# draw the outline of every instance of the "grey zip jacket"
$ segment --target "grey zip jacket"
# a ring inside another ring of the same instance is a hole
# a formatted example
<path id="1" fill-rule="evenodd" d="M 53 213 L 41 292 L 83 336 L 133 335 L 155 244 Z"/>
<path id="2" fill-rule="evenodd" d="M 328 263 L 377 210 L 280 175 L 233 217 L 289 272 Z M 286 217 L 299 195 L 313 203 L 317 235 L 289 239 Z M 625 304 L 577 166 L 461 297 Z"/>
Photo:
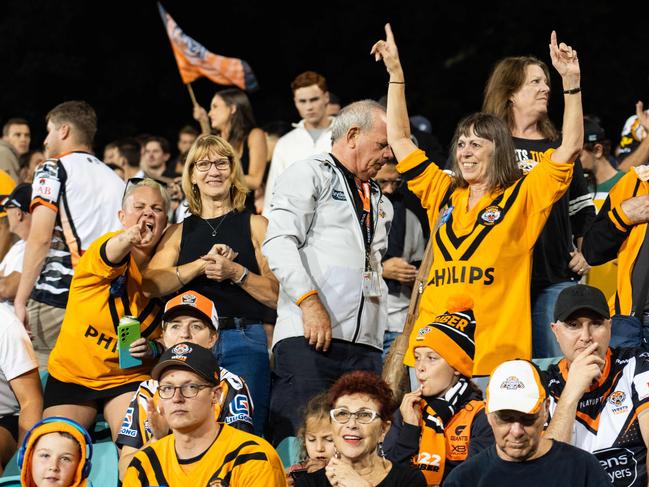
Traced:
<path id="1" fill-rule="evenodd" d="M 262 251 L 280 284 L 280 288 L 273 345 L 284 339 L 304 335 L 301 310 L 296 303 L 314 289 L 330 315 L 333 338 L 371 346 L 382 350 L 383 337 L 387 322 L 387 286 L 381 277 L 382 297 L 363 297 L 363 274 L 365 270 L 365 245 L 351 190 L 343 173 L 338 167 L 330 154 L 322 153 L 292 164 L 276 181 L 268 215 L 269 223 Z M 382 276 L 381 260 L 388 246 L 387 236 L 393 215 L 392 204 L 381 193 L 376 183 L 372 182 L 371 200 L 372 220 L 375 230 L 370 249 L 371 266 Z"/>

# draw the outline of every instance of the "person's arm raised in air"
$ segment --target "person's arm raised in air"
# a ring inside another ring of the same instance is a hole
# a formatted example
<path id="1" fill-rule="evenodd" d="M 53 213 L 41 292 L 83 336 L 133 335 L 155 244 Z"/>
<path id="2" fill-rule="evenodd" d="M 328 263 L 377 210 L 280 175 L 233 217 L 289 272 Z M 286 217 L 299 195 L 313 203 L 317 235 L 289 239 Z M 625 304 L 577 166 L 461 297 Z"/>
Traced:
<path id="1" fill-rule="evenodd" d="M 398 162 L 418 148 L 411 139 L 410 124 L 407 111 L 405 92 L 405 78 L 399 57 L 397 46 L 390 25 L 386 23 L 385 27 L 386 39 L 377 41 L 372 47 L 371 52 L 376 61 L 383 60 L 389 76 L 387 112 L 387 131 L 388 141 Z"/>
<path id="2" fill-rule="evenodd" d="M 580 88 L 580 68 L 576 50 L 562 42 L 558 44 L 555 30 L 551 34 L 549 48 L 553 66 L 561 76 L 564 95 L 564 111 L 562 133 L 562 143 L 551 156 L 552 162 L 573 162 L 583 147 L 584 131 L 582 102 Z"/>
<path id="3" fill-rule="evenodd" d="M 410 124 L 407 111 L 405 92 L 405 79 L 396 44 L 390 25 L 385 24 L 386 39 L 378 41 L 373 45 L 371 52 L 376 61 L 383 60 L 389 75 L 387 110 L 387 132 L 388 142 L 398 162 L 397 170 L 403 174 L 408 183 L 408 187 L 420 200 L 423 207 L 429 210 L 429 219 L 431 215 L 430 211 L 436 212 L 443 196 L 451 183 L 450 176 L 442 171 L 436 164 L 431 164 L 424 154 L 411 139 Z"/>
<path id="4" fill-rule="evenodd" d="M 261 186 L 268 161 L 268 157 L 266 139 L 263 131 L 258 128 L 253 128 L 247 139 L 243 143 L 248 144 L 249 154 L 249 166 L 248 173 L 244 176 L 246 184 L 252 192 Z"/>
<path id="5" fill-rule="evenodd" d="M 207 111 L 201 106 L 197 104 L 193 104 L 193 118 L 199 122 L 201 129 L 201 135 L 207 135 L 211 133 L 211 129 L 209 117 Z"/>
<path id="6" fill-rule="evenodd" d="M 647 164 L 649 160 L 649 136 L 645 136 L 637 147 L 620 162 L 618 166 L 619 170 L 626 172 L 633 167 L 645 164 Z M 645 132 L 649 134 L 649 115 L 644 110 L 644 106 L 642 101 L 638 101 L 636 104 L 636 115 L 639 123 L 644 128 Z"/>

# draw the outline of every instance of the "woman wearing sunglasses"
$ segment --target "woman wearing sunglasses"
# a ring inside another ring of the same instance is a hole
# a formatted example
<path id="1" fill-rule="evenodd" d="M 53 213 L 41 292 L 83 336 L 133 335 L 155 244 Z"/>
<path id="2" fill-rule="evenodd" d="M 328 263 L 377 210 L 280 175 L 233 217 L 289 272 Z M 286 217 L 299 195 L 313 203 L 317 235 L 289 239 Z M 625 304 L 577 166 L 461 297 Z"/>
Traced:
<path id="1" fill-rule="evenodd" d="M 182 183 L 191 214 L 180 223 L 169 227 L 143 276 L 143 290 L 153 296 L 168 296 L 178 291 L 192 289 L 211 299 L 219 309 L 219 329 L 221 338 L 213 350 L 222 366 L 238 375 L 245 377 L 253 396 L 255 433 L 260 435 L 263 431 L 270 391 L 270 372 L 264 324 L 275 322 L 275 314 L 279 285 L 261 252 L 261 246 L 266 233 L 267 221 L 264 217 L 252 214 L 244 206 L 247 191 L 239 158 L 231 145 L 220 136 L 202 135 L 194 143 L 188 153 L 184 169 Z"/>
<path id="2" fill-rule="evenodd" d="M 330 412 L 335 448 L 334 456 L 325 468 L 305 475 L 296 480 L 295 487 L 335 486 L 339 487 L 400 486 L 425 487 L 426 482 L 422 473 L 407 464 L 394 463 L 386 459 L 383 452 L 382 443 L 391 423 L 390 418 L 396 407 L 392 393 L 388 385 L 378 376 L 370 372 L 362 371 L 355 371 L 344 375 L 333 385 L 329 392 L 329 398 L 332 408 Z"/>

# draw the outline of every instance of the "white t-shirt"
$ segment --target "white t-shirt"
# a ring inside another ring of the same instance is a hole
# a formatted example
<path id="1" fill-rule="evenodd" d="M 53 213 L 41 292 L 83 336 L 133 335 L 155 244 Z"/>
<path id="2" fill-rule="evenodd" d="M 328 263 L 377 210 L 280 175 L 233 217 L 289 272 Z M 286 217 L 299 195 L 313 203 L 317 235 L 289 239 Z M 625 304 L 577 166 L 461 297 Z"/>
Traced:
<path id="1" fill-rule="evenodd" d="M 122 228 L 117 215 L 121 207 L 121 201 L 125 188 L 125 183 L 106 165 L 94 156 L 83 152 L 73 152 L 56 159 L 48 159 L 36 169 L 32 186 L 32 199 L 30 208 L 32 212 L 36 206 L 43 205 L 56 212 L 56 220 L 49 251 L 31 297 L 37 301 L 59 308 L 65 308 L 74 268 L 80 257 L 93 241 L 108 232 L 118 230 Z"/>
<path id="2" fill-rule="evenodd" d="M 19 240 L 11 247 L 0 264 L 0 275 L 5 277 L 15 272 L 22 273 L 25 244 L 25 240 Z M 0 300 L 0 303 L 5 304 L 13 311 L 13 305 L 11 301 L 7 300 Z"/>
<path id="3" fill-rule="evenodd" d="M 25 373 L 38 368 L 38 363 L 31 342 L 23 325 L 7 307 L 0 305 L 0 417 L 19 414 L 20 409 L 19 404 L 9 384 L 10 381 Z"/>
<path id="4" fill-rule="evenodd" d="M 25 240 L 20 240 L 15 243 L 11 247 L 0 264 L 0 274 L 6 277 L 14 272 L 22 273 L 25 244 Z"/>

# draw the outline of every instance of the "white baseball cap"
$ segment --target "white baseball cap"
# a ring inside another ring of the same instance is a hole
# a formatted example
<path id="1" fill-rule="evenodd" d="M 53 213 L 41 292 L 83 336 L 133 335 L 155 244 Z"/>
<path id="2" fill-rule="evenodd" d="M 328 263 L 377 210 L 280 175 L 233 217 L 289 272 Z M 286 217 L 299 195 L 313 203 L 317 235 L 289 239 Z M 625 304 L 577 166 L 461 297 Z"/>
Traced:
<path id="1" fill-rule="evenodd" d="M 492 373 L 486 391 L 486 409 L 488 413 L 504 410 L 512 410 L 521 412 L 525 414 L 534 414 L 538 412 L 547 396 L 538 368 L 530 362 L 525 360 L 512 360 L 500 364 Z"/>

